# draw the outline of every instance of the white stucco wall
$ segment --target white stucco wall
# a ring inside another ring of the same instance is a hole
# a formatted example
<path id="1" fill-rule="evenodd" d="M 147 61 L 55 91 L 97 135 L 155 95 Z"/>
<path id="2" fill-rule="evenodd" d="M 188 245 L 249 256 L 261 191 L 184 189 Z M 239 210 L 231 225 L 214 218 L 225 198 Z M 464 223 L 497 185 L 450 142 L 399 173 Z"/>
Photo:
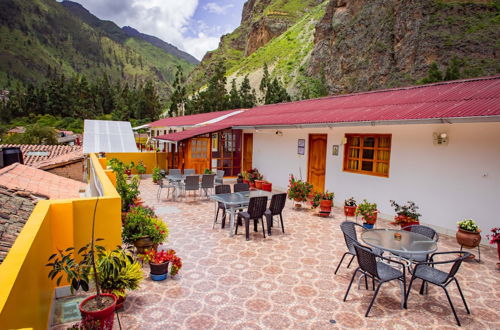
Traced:
<path id="1" fill-rule="evenodd" d="M 388 201 L 392 199 L 401 202 L 409 200 L 415 201 L 420 208 L 421 222 L 437 227 L 440 231 L 454 234 L 456 230 L 456 222 L 465 218 L 474 218 L 478 223 L 485 234 L 494 226 L 500 226 L 500 217 L 497 209 L 500 205 L 500 123 L 465 124 L 411 125 L 360 127 L 343 127 L 312 129 L 282 129 L 283 136 L 275 135 L 276 130 L 260 130 L 254 133 L 253 163 L 277 189 L 286 189 L 290 172 L 299 177 L 301 171 L 303 180 L 307 179 L 308 133 L 328 133 L 325 189 L 335 192 L 335 199 L 339 206 L 345 198 L 353 196 L 359 201 L 365 198 L 372 202 L 376 202 L 383 215 L 392 216 L 394 213 Z M 392 145 L 389 178 L 343 172 L 343 149 L 342 140 L 346 133 L 369 133 L 392 134 Z M 449 145 L 433 145 L 433 132 L 447 132 L 449 137 Z M 297 155 L 297 139 L 306 139 L 306 151 L 304 156 Z M 332 145 L 340 145 L 339 156 L 332 156 Z M 487 243 L 483 236 L 483 243 Z"/>

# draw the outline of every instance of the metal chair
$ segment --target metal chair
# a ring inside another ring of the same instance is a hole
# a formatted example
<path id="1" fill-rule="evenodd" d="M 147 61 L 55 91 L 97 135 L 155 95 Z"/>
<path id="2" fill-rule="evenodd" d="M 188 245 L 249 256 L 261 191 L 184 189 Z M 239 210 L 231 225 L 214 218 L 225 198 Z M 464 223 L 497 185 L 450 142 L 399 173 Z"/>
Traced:
<path id="1" fill-rule="evenodd" d="M 167 199 L 170 193 L 170 189 L 176 189 L 176 186 L 173 184 L 165 184 L 163 180 L 164 179 L 159 179 L 158 183 L 159 187 L 157 193 L 157 201 L 160 201 L 162 188 L 163 189 L 167 189 Z"/>
<path id="2" fill-rule="evenodd" d="M 216 174 L 203 174 L 202 177 L 200 185 L 200 189 L 204 190 L 206 197 L 208 197 L 208 190 L 210 189 L 214 189 L 215 175 Z"/>
<path id="3" fill-rule="evenodd" d="M 437 232 L 433 229 L 427 226 L 421 225 L 411 225 L 404 228 L 405 230 L 423 235 L 437 242 L 439 240 L 439 236 Z M 414 261 L 420 262 L 427 261 L 429 257 L 427 254 L 422 254 L 418 255 L 405 253 L 397 253 L 398 256 L 406 259 L 410 259 Z"/>
<path id="4" fill-rule="evenodd" d="M 367 277 L 371 277 L 374 285 L 377 281 L 378 284 L 365 315 L 367 318 L 382 284 L 394 280 L 398 280 L 401 286 L 402 298 L 401 307 L 406 309 L 406 277 L 405 264 L 401 262 L 389 259 L 376 254 L 369 247 L 364 247 L 355 242 L 354 247 L 358 262 L 359 265 L 354 272 L 345 295 L 344 300 L 345 302 L 355 277 L 358 272 L 362 273 L 365 277 L 365 285 L 368 290 Z M 400 265 L 403 271 L 401 271 L 381 261 L 377 261 L 377 259 L 382 260 L 386 260 Z"/>
<path id="5" fill-rule="evenodd" d="M 348 251 L 344 253 L 336 269 L 334 274 L 338 274 L 337 273 L 346 255 L 351 255 L 352 257 L 348 264 L 347 268 L 349 268 L 356 255 L 356 251 L 354 248 L 354 244 L 357 243 L 359 244 L 356 231 L 356 226 L 362 229 L 360 230 L 365 230 L 365 228 L 361 225 L 351 221 L 343 221 L 340 225 L 345 241 Z M 371 248 L 373 252 L 378 255 L 382 255 L 383 251 L 375 248 Z"/>
<path id="6" fill-rule="evenodd" d="M 189 176 L 187 175 L 192 175 L 196 174 L 195 169 L 184 169 L 184 175 Z"/>
<path id="7" fill-rule="evenodd" d="M 189 191 L 194 191 L 196 196 L 196 191 L 199 191 L 200 187 L 199 178 L 199 176 L 195 175 L 188 175 L 190 176 L 186 176 L 183 186 L 183 191 L 184 189 L 185 194 Z"/>
<path id="8" fill-rule="evenodd" d="M 236 194 L 236 192 L 240 192 L 249 191 L 250 189 L 250 188 L 249 184 L 245 183 L 237 183 L 233 185 L 233 190 Z"/>
<path id="9" fill-rule="evenodd" d="M 287 193 L 279 193 L 281 194 L 276 194 L 272 196 L 271 201 L 269 208 L 265 211 L 264 215 L 266 216 L 267 225 L 268 229 L 268 235 L 272 235 L 271 229 L 273 226 L 273 219 L 275 215 L 279 215 L 280 219 L 281 227 L 283 234 L 285 233 L 282 212 L 285 206 L 287 197 Z"/>
<path id="10" fill-rule="evenodd" d="M 266 196 L 260 196 L 256 197 L 251 197 L 249 201 L 249 205 L 247 211 L 238 213 L 238 220 L 235 227 L 235 234 L 237 234 L 238 228 L 242 218 L 245 222 L 246 241 L 250 240 L 249 233 L 249 226 L 250 220 L 254 220 L 254 231 L 257 232 L 257 223 L 260 219 L 262 224 L 262 228 L 264 239 L 265 237 L 265 231 L 263 217 L 265 210 L 266 210 L 268 197 Z"/>
<path id="11" fill-rule="evenodd" d="M 217 170 L 215 181 L 215 183 L 216 185 L 223 184 L 223 180 L 225 173 L 225 171 L 223 170 Z"/>
<path id="12" fill-rule="evenodd" d="M 219 210 L 222 210 L 222 217 L 221 228 L 225 228 L 226 213 L 226 209 L 224 204 L 220 202 L 217 202 L 217 209 L 213 225 L 213 229 L 214 228 L 216 223 L 217 223 L 219 212 Z M 231 193 L 231 189 L 230 185 L 218 185 L 216 186 L 215 187 L 215 194 L 226 194 Z"/>
<path id="13" fill-rule="evenodd" d="M 169 175 L 174 175 L 179 176 L 183 175 L 182 174 L 180 169 L 171 168 L 173 169 L 169 169 Z"/>
<path id="14" fill-rule="evenodd" d="M 457 287 L 460 294 L 466 310 L 469 315 L 470 311 L 467 305 L 466 301 L 459 284 L 455 276 L 459 269 L 463 260 L 470 256 L 470 252 L 458 251 L 451 251 L 449 252 L 438 252 L 431 255 L 428 262 L 417 263 L 415 267 L 411 278 L 406 296 L 405 306 L 407 303 L 412 285 L 414 280 L 418 278 L 423 280 L 423 282 L 420 290 L 420 294 L 424 294 L 424 284 L 427 282 L 441 287 L 445 293 L 459 327 L 461 324 L 454 307 L 446 287 L 452 282 L 455 281 Z M 459 254 L 462 256 L 451 260 L 441 261 L 433 261 L 435 255 L 447 255 L 449 254 Z M 440 270 L 433 266 L 438 265 L 449 264 L 454 263 L 448 273 Z"/>

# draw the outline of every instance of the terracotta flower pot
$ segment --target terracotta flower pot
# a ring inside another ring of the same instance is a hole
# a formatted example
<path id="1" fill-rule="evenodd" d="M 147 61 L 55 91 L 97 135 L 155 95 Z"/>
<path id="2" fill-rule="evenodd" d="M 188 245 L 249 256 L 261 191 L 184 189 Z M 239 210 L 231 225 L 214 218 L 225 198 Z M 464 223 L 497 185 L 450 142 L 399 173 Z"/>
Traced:
<path id="1" fill-rule="evenodd" d="M 249 184 L 250 188 L 255 188 L 256 187 L 255 182 L 253 182 L 249 181 Z"/>
<path id="2" fill-rule="evenodd" d="M 355 213 L 357 206 L 344 206 L 344 212 L 345 216 L 349 216 L 351 217 L 355 216 Z"/>
<path id="3" fill-rule="evenodd" d="M 103 293 L 100 295 L 106 297 L 110 297 L 114 300 L 111 305 L 107 305 L 104 309 L 95 311 L 91 311 L 84 309 L 89 301 L 96 299 L 97 295 L 93 295 L 85 299 L 80 303 L 79 308 L 83 320 L 87 322 L 98 322 L 98 329 L 113 329 L 114 313 L 116 307 L 117 299 L 115 295 L 107 293 Z"/>
<path id="4" fill-rule="evenodd" d="M 500 242 L 497 242 L 497 251 L 499 259 L 500 261 Z"/>
<path id="5" fill-rule="evenodd" d="M 378 212 L 374 212 L 373 215 L 369 216 L 363 217 L 363 220 L 368 224 L 374 225 L 376 223 Z"/>
<path id="6" fill-rule="evenodd" d="M 456 239 L 459 244 L 465 246 L 463 247 L 472 248 L 476 247 L 480 244 L 481 238 L 480 231 L 476 232 L 474 232 L 458 228 L 458 230 L 456 234 Z"/>
<path id="7" fill-rule="evenodd" d="M 250 183 L 250 181 L 246 179 L 243 179 L 243 183 L 251 184 Z"/>
<path id="8" fill-rule="evenodd" d="M 147 250 L 148 250 L 152 248 L 154 244 L 150 237 L 142 237 L 133 242 L 135 247 L 136 247 L 138 254 L 144 254 L 146 249 Z"/>
<path id="9" fill-rule="evenodd" d="M 258 189 L 262 189 L 262 184 L 266 181 L 262 180 L 255 180 L 255 187 Z"/>
<path id="10" fill-rule="evenodd" d="M 333 204 L 333 200 L 321 200 L 320 203 L 320 210 L 319 215 L 323 217 L 327 217 L 330 215 L 332 206 Z"/>
<path id="11" fill-rule="evenodd" d="M 294 206 L 297 208 L 301 208 L 302 206 L 301 202 L 304 201 L 298 198 L 294 198 L 295 203 L 296 202 Z"/>
<path id="12" fill-rule="evenodd" d="M 264 182 L 263 184 L 262 182 L 262 190 L 271 192 L 272 190 L 272 183 L 268 182 Z"/>

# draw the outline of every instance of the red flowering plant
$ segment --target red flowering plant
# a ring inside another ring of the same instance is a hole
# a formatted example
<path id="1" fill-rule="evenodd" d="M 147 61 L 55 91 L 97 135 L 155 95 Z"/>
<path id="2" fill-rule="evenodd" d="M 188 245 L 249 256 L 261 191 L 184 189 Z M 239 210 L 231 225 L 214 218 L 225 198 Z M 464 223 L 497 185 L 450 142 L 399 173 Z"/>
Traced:
<path id="1" fill-rule="evenodd" d="M 492 227 L 491 232 L 493 234 L 487 235 L 488 239 L 490 239 L 490 244 L 499 244 L 500 242 L 500 228 L 496 227 L 498 228 L 493 228 Z"/>
<path id="2" fill-rule="evenodd" d="M 397 215 L 395 216 L 393 224 L 401 224 L 419 222 L 419 217 L 420 219 L 421 214 L 416 211 L 420 208 L 413 201 L 409 201 L 405 204 L 400 205 L 392 199 L 390 202 L 395 211 Z"/>
<path id="3" fill-rule="evenodd" d="M 263 175 L 259 173 L 259 172 L 257 168 L 254 168 L 247 171 L 247 178 L 250 182 L 254 183 L 257 180 L 261 180 L 263 179 Z"/>
<path id="4" fill-rule="evenodd" d="M 288 190 L 288 197 L 289 199 L 293 199 L 297 201 L 305 201 L 311 192 L 313 188 L 313 187 L 310 183 L 295 179 L 293 175 L 290 175 Z"/>
<path id="5" fill-rule="evenodd" d="M 171 263 L 170 274 L 171 276 L 175 276 L 182 267 L 182 262 L 181 258 L 176 255 L 176 251 L 172 249 L 159 251 L 153 249 L 149 250 L 146 250 L 146 253 L 139 256 L 140 259 L 151 264 L 156 264 Z"/>

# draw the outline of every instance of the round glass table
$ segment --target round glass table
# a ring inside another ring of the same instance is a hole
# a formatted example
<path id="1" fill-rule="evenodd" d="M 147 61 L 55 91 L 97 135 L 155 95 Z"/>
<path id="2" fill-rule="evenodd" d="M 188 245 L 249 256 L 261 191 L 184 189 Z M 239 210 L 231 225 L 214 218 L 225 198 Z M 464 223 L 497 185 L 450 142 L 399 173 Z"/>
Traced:
<path id="1" fill-rule="evenodd" d="M 381 229 L 366 230 L 361 234 L 361 238 L 367 245 L 384 250 L 411 260 L 417 257 L 429 254 L 437 250 L 437 242 L 423 235 L 405 230 Z M 400 236 L 396 237 L 398 233 Z"/>

